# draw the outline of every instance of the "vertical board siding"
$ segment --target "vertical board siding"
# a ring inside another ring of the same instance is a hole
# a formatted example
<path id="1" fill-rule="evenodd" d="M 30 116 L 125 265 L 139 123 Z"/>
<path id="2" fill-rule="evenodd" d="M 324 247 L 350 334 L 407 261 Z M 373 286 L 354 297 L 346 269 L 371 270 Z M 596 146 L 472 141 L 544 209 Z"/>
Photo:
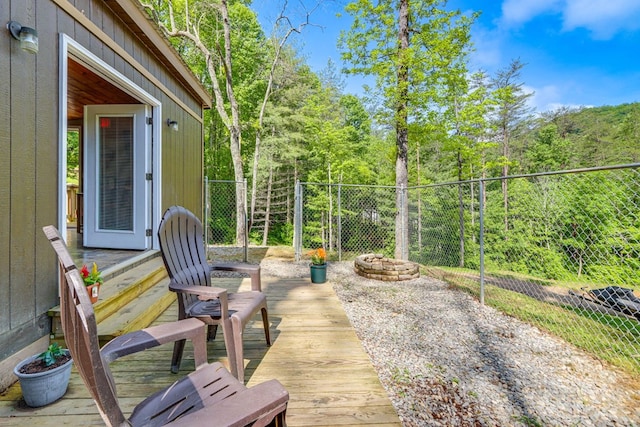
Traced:
<path id="1" fill-rule="evenodd" d="M 12 169 L 10 158 L 11 141 L 9 133 L 5 130 L 0 132 L 0 333 L 10 328 L 11 305 L 9 284 L 10 280 L 10 249 L 11 245 L 10 238 L 10 186 Z M 0 86 L 0 98 L 6 102 L 0 102 L 0 117 L 6 118 L 11 117 L 10 103 L 5 101 L 10 99 L 10 79 L 2 76 L 10 76 L 11 61 L 3 59 L 0 63 L 0 78 L 2 82 Z M 13 39 L 6 34 L 0 38 L 0 52 L 9 52 Z M 11 18 L 9 7 L 0 7 L 0 22 L 7 23 Z M 11 127 L 12 123 L 10 119 L 7 126 Z"/>
<path id="2" fill-rule="evenodd" d="M 11 107 L 10 132 L 11 143 L 10 156 L 12 166 L 10 181 L 11 200 L 10 221 L 11 238 L 10 257 L 10 276 L 11 328 L 15 328 L 35 318 L 35 275 L 34 271 L 35 255 L 35 206 L 36 192 L 35 177 L 36 137 L 34 116 L 36 101 L 35 85 L 36 77 L 37 56 L 20 50 L 19 43 L 12 43 L 10 47 L 11 55 L 11 65 L 10 76 L 11 88 L 10 103 Z M 35 27 L 37 23 L 33 4 L 19 0 L 11 0 L 12 18 L 24 25 Z"/>
<path id="3" fill-rule="evenodd" d="M 51 209 L 58 204 L 57 187 L 58 164 L 51 159 L 58 159 L 58 143 L 57 139 L 58 119 L 58 109 L 51 106 L 51 98 L 58 100 L 59 88 L 59 67 L 52 67 L 48 73 L 39 73 L 36 82 L 36 153 L 35 157 L 36 189 L 35 212 L 36 216 L 34 233 L 35 237 L 36 262 L 34 264 L 35 274 L 36 314 L 44 313 L 51 307 L 51 302 L 57 300 L 58 293 L 57 289 L 56 258 L 47 240 L 41 230 L 43 226 L 57 223 L 57 209 Z M 37 16 L 37 29 L 44 34 L 57 34 L 57 21 L 51 17 L 56 15 L 56 8 L 52 3 L 44 2 L 39 5 Z M 48 64 L 58 64 L 57 37 L 44 37 L 39 42 L 38 62 L 42 61 Z"/>
<path id="4" fill-rule="evenodd" d="M 0 18 L 3 23 L 14 20 L 38 30 L 40 50 L 37 56 L 24 52 L 8 34 L 0 38 L 0 95 L 6 102 L 0 103 L 0 116 L 10 118 L 0 134 L 0 360 L 49 333 L 50 327 L 46 311 L 58 303 L 56 259 L 41 231 L 41 226 L 58 223 L 58 165 L 59 35 L 65 33 L 156 98 L 162 101 L 161 140 L 153 143 L 162 149 L 162 206 L 181 203 L 198 213 L 202 210 L 202 127 L 199 121 L 181 108 L 179 101 L 201 115 L 202 100 L 197 99 L 173 77 L 156 56 L 151 54 L 102 0 L 68 0 L 73 5 L 125 51 L 146 67 L 158 81 L 158 86 L 64 10 L 51 0 L 7 0 L 0 9 Z M 180 132 L 170 132 L 164 122 L 168 116 L 180 122 Z M 166 94 L 159 85 L 170 88 L 180 101 Z"/>

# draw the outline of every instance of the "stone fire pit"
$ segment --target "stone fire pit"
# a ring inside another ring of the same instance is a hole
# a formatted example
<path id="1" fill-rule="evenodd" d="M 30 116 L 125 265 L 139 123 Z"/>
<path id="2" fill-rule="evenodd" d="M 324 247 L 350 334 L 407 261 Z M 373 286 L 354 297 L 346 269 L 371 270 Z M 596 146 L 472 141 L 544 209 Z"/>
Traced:
<path id="1" fill-rule="evenodd" d="M 387 281 L 398 281 L 414 279 L 420 277 L 419 266 L 413 262 L 387 258 L 380 254 L 366 254 L 356 257 L 354 264 L 354 269 L 357 274 L 366 278 Z"/>

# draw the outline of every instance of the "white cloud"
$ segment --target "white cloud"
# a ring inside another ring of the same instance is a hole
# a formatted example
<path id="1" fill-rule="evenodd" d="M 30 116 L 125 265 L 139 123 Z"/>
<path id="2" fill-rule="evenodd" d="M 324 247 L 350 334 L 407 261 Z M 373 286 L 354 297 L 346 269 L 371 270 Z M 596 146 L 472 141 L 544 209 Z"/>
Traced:
<path id="1" fill-rule="evenodd" d="M 528 107 L 532 108 L 536 111 L 540 112 L 545 110 L 544 100 L 542 98 L 540 89 L 537 89 L 527 85 L 522 85 L 522 91 L 526 94 L 532 95 L 528 98 L 527 103 Z"/>
<path id="2" fill-rule="evenodd" d="M 499 31 L 491 31 L 476 27 L 473 35 L 474 45 L 474 51 L 471 55 L 471 69 L 493 69 L 500 66 L 504 63 L 503 52 L 503 38 Z"/>
<path id="3" fill-rule="evenodd" d="M 544 13 L 558 11 L 558 6 L 562 4 L 562 0 L 505 0 L 502 6 L 502 21 L 509 26 L 525 23 L 539 15 Z"/>
<path id="4" fill-rule="evenodd" d="M 581 27 L 585 28 L 591 31 L 596 39 L 609 39 L 617 32 L 625 30 L 635 30 L 640 28 L 640 2 L 637 0 L 567 0 L 563 12 L 563 29 L 568 30 L 572 30 Z"/>
<path id="5" fill-rule="evenodd" d="M 566 107 L 575 109 L 583 107 L 589 107 L 592 105 L 581 105 L 574 103 L 569 103 L 563 102 L 565 97 L 570 96 L 566 89 L 562 89 L 556 85 L 546 85 L 539 88 L 534 88 L 530 86 L 524 85 L 522 90 L 526 93 L 531 93 L 532 95 L 528 100 L 528 106 L 534 109 L 535 113 L 541 113 L 556 110 L 560 108 Z"/>
<path id="6" fill-rule="evenodd" d="M 571 31 L 581 27 L 590 31 L 595 39 L 608 39 L 620 31 L 640 29 L 640 2 L 636 0 L 504 0 L 502 7 L 502 13 L 501 22 L 508 27 L 518 26 L 532 20 L 540 15 L 547 14 L 561 15 L 563 21 L 562 30 Z"/>

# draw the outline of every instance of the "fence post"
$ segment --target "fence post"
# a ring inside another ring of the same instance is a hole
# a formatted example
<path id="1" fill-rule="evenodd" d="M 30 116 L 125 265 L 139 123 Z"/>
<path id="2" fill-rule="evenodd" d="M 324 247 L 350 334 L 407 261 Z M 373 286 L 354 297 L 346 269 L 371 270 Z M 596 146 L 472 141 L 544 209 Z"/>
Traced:
<path id="1" fill-rule="evenodd" d="M 484 190 L 484 182 L 482 179 L 478 181 L 479 183 L 479 239 L 480 261 L 480 301 L 481 305 L 484 305 L 484 196 L 483 198 Z"/>
<path id="2" fill-rule="evenodd" d="M 293 242 L 295 258 L 295 262 L 300 261 L 301 257 L 302 228 L 302 187 L 300 181 L 296 179 L 294 190 L 294 229 Z"/>
<path id="3" fill-rule="evenodd" d="M 342 229 L 341 224 L 341 181 L 338 185 L 337 204 L 338 204 L 337 209 L 338 213 L 337 226 L 337 240 L 336 244 L 338 253 L 338 260 L 342 262 L 341 239 L 341 233 Z"/>

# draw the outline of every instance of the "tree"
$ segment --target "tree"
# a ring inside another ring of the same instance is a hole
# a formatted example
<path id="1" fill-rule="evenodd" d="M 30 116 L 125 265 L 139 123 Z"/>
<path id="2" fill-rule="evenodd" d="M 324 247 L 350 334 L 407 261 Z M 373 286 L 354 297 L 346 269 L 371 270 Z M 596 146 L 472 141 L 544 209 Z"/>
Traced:
<path id="1" fill-rule="evenodd" d="M 341 34 L 339 45 L 343 50 L 342 57 L 350 66 L 346 71 L 350 73 L 376 76 L 376 88 L 384 101 L 385 116 L 388 124 L 393 127 L 395 133 L 396 153 L 395 181 L 396 185 L 395 258 L 408 259 L 409 222 L 407 193 L 408 174 L 409 123 L 419 110 L 438 102 L 438 90 L 451 67 L 469 46 L 469 28 L 475 16 L 465 17 L 458 11 L 445 11 L 445 0 L 414 1 L 410 0 L 382 0 L 375 3 L 370 0 L 358 0 L 348 4 L 345 10 L 355 18 L 349 32 Z"/>
<path id="2" fill-rule="evenodd" d="M 487 116 L 492 103 L 488 96 L 488 89 L 485 83 L 486 77 L 484 73 L 480 72 L 471 76 L 469 80 L 463 75 L 456 75 L 452 73 L 448 81 L 447 88 L 448 108 L 444 109 L 445 121 L 447 125 L 447 135 L 444 139 L 443 150 L 455 153 L 456 177 L 458 181 L 474 178 L 473 172 L 477 169 L 483 172 L 482 158 L 488 144 L 484 142 L 488 129 Z M 465 229 L 464 212 L 463 185 L 458 185 L 458 207 L 460 267 L 464 266 L 465 253 L 464 244 Z M 471 195 L 470 204 L 473 208 L 473 183 L 470 187 Z"/>
<path id="3" fill-rule="evenodd" d="M 622 161 L 634 163 L 640 161 L 640 106 L 635 105 L 633 109 L 626 115 L 621 124 L 619 130 L 618 139 L 622 142 L 621 147 L 625 147 L 621 150 L 626 154 Z"/>
<path id="4" fill-rule="evenodd" d="M 290 37 L 294 34 L 299 34 L 310 23 L 309 19 L 314 10 L 318 7 L 319 2 L 311 10 L 306 12 L 303 22 L 295 26 L 291 22 L 290 18 L 285 15 L 288 2 L 285 2 L 275 22 L 274 28 L 271 39 L 273 47 L 273 55 L 269 71 L 266 80 L 267 82 L 263 98 L 258 115 L 257 126 L 255 138 L 254 156 L 252 174 L 252 191 L 251 206 L 249 220 L 249 224 L 253 223 L 255 211 L 255 201 L 257 194 L 257 182 L 260 153 L 260 148 L 263 134 L 265 113 L 268 105 L 269 98 L 271 97 L 277 68 L 280 62 L 283 49 Z M 266 241 L 266 232 L 265 237 L 262 241 Z"/>
<path id="5" fill-rule="evenodd" d="M 187 1 L 175 3 L 171 0 L 165 0 L 156 7 L 150 3 L 141 2 L 144 8 L 148 10 L 168 37 L 179 38 L 189 41 L 196 50 L 202 55 L 213 91 L 215 108 L 230 136 L 230 148 L 233 165 L 235 182 L 242 182 L 244 178 L 241 145 L 240 106 L 237 100 L 233 80 L 231 37 L 231 22 L 229 14 L 229 0 L 221 0 L 216 2 L 195 0 L 191 4 Z M 241 186 L 236 185 L 236 240 L 239 245 L 244 239 L 244 223 L 246 208 L 246 195 Z"/>
<path id="6" fill-rule="evenodd" d="M 494 120 L 498 133 L 497 137 L 501 145 L 502 149 L 500 162 L 502 171 L 501 177 L 507 177 L 509 173 L 509 168 L 513 163 L 511 157 L 511 143 L 519 126 L 529 119 L 531 108 L 527 105 L 527 101 L 534 93 L 526 93 L 523 89 L 523 83 L 519 81 L 521 71 L 525 64 L 516 59 L 506 68 L 499 71 L 492 81 L 494 89 L 494 97 L 497 107 Z M 502 183 L 505 239 L 509 228 L 508 219 L 508 180 L 503 178 Z"/>
<path id="7" fill-rule="evenodd" d="M 567 140 L 560 138 L 557 127 L 553 123 L 538 130 L 535 136 L 533 143 L 526 152 L 526 156 L 529 162 L 529 172 L 531 173 L 555 171 L 567 169 L 570 155 L 569 145 Z"/>

